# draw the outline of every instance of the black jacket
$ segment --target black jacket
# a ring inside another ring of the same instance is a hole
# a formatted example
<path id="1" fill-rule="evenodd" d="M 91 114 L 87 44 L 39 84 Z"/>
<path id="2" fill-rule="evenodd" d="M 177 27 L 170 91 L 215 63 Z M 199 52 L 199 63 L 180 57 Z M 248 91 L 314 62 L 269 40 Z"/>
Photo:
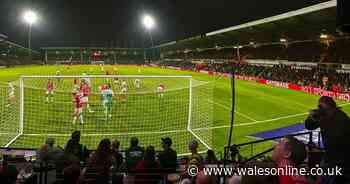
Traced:
<path id="1" fill-rule="evenodd" d="M 174 173 L 176 172 L 177 164 L 177 153 L 173 149 L 169 148 L 169 150 L 165 150 L 161 152 L 160 152 L 158 156 L 161 167 L 163 171 L 163 172 L 170 173 Z"/>
<path id="2" fill-rule="evenodd" d="M 350 119 L 347 114 L 342 111 L 337 109 L 332 116 L 323 118 L 319 121 L 313 121 L 310 117 L 305 121 L 305 125 L 306 129 L 311 130 L 316 129 L 320 127 L 321 133 L 322 138 L 325 149 L 325 155 L 324 160 L 327 164 L 336 165 L 344 167 L 350 167 Z"/>

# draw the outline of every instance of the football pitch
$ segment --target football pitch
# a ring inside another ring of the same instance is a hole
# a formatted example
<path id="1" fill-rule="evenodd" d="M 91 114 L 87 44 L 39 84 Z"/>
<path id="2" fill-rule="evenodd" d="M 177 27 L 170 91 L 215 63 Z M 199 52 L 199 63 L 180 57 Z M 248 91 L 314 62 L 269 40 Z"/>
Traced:
<path id="1" fill-rule="evenodd" d="M 219 153 L 227 143 L 229 127 L 231 116 L 231 84 L 229 78 L 208 76 L 207 74 L 142 66 L 104 66 L 104 70 L 109 70 L 121 75 L 164 76 L 192 76 L 192 106 L 191 113 L 188 106 L 190 100 L 189 84 L 186 78 L 178 79 L 158 78 L 142 79 L 142 91 L 137 91 L 131 87 L 126 97 L 118 95 L 119 87 L 113 89 L 116 94 L 114 99 L 111 118 L 106 118 L 98 92 L 100 84 L 113 83 L 113 79 L 92 79 L 92 94 L 89 100 L 93 113 L 83 112 L 84 118 L 84 124 L 72 124 L 73 105 L 71 92 L 73 85 L 72 78 L 53 79 L 55 86 L 55 93 L 52 102 L 47 103 L 45 95 L 47 79 L 29 79 L 24 81 L 24 102 L 23 133 L 9 146 L 17 148 L 37 148 L 44 143 L 47 137 L 55 137 L 59 146 L 64 146 L 72 131 L 79 129 L 82 133 L 82 143 L 86 144 L 90 149 L 95 149 L 102 138 L 120 139 L 122 149 L 127 148 L 130 137 L 135 136 L 139 138 L 142 146 L 151 144 L 160 149 L 160 138 L 167 136 L 171 137 L 179 153 L 187 153 L 187 141 L 196 138 L 201 140 L 201 150 L 205 149 L 204 142 Z M 232 143 L 241 143 L 254 140 L 249 135 L 302 122 L 306 118 L 308 110 L 315 108 L 319 97 L 291 90 L 278 88 L 246 81 L 236 80 L 236 106 Z M 19 95 L 18 83 L 21 75 L 52 76 L 59 70 L 62 76 L 79 76 L 83 73 L 90 75 L 105 75 L 99 66 L 28 66 L 0 69 L 0 145 L 4 145 L 15 135 L 19 128 L 19 100 L 15 105 L 7 106 L 7 81 L 11 81 L 15 84 L 16 96 Z M 162 97 L 158 96 L 155 89 L 159 83 L 163 83 L 167 89 Z M 346 113 L 350 113 L 350 107 L 344 102 L 337 101 Z M 254 152 L 261 150 L 274 143 L 269 142 L 261 145 Z M 192 116 L 191 132 L 188 131 L 188 122 L 189 112 Z M 134 78 L 126 79 L 129 86 L 133 86 Z"/>

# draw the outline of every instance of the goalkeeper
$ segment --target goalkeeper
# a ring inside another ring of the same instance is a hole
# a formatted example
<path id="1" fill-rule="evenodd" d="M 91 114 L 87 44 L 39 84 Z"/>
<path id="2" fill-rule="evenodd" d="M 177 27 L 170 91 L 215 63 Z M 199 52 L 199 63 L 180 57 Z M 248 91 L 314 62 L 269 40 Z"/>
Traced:
<path id="1" fill-rule="evenodd" d="M 110 84 L 108 84 L 101 87 L 102 100 L 102 103 L 104 107 L 105 117 L 105 118 L 107 122 L 108 118 L 112 118 L 112 104 L 113 96 L 114 94 Z"/>

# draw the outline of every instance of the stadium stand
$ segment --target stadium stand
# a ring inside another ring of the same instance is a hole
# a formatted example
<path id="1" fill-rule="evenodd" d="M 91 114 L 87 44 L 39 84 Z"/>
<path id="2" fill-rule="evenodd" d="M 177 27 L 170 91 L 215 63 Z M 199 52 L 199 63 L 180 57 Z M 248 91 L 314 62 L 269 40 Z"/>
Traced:
<path id="1" fill-rule="evenodd" d="M 349 54 L 345 51 L 349 49 L 349 36 L 343 35 L 339 35 L 334 28 L 336 23 L 336 1 L 333 0 L 298 10 L 271 17 L 208 33 L 183 40 L 167 43 L 157 46 L 160 50 L 164 59 L 180 59 L 184 60 L 203 59 L 238 59 L 236 52 L 239 47 L 240 59 L 259 59 L 282 60 L 306 62 L 339 63 L 349 63 Z"/>
<path id="2" fill-rule="evenodd" d="M 143 64 L 145 59 L 145 53 L 144 49 L 134 48 L 136 49 L 128 48 L 119 48 L 87 47 L 83 48 L 77 47 L 45 47 L 42 48 L 44 55 L 44 59 L 45 63 L 50 64 L 64 63 L 75 64 L 92 64 L 96 63 L 113 64 Z"/>
<path id="3" fill-rule="evenodd" d="M 241 59 L 259 59 L 280 60 L 295 61 L 304 62 L 327 63 L 349 63 L 349 55 L 346 51 L 349 47 L 349 37 L 344 37 L 333 42 L 328 45 L 324 43 L 319 40 L 315 41 L 302 41 L 289 44 L 286 46 L 280 43 L 276 44 L 256 46 L 254 45 L 244 47 L 240 49 L 240 53 Z M 236 53 L 234 48 L 202 48 L 204 49 L 188 50 L 184 50 L 173 52 L 172 51 L 164 53 L 166 59 L 198 60 L 199 59 L 224 59 L 228 60 L 237 59 Z"/>
<path id="4" fill-rule="evenodd" d="M 31 59 L 29 56 L 29 50 L 26 48 L 22 46 L 12 42 L 8 41 L 6 36 L 2 36 L 1 40 L 0 41 L 0 66 L 8 66 L 19 65 L 38 64 L 42 64 L 41 59 L 41 53 L 38 52 L 33 50 L 31 52 Z"/>
<path id="5" fill-rule="evenodd" d="M 7 39 L 8 37 L 6 35 L 2 34 L 0 34 L 0 41 L 3 41 Z"/>
<path id="6" fill-rule="evenodd" d="M 299 67 L 295 65 L 289 65 L 279 64 L 264 66 L 265 65 L 239 64 L 235 64 L 234 66 L 236 74 L 244 76 L 250 76 L 259 78 L 264 79 L 277 81 L 286 82 L 297 84 L 303 86 L 312 86 L 336 92 L 342 92 L 347 93 L 350 91 L 349 86 L 350 86 L 349 79 L 349 73 L 342 70 L 333 69 L 317 66 Z M 226 66 L 226 71 L 229 72 L 231 65 Z M 324 81 L 324 78 L 327 78 L 327 82 Z"/>

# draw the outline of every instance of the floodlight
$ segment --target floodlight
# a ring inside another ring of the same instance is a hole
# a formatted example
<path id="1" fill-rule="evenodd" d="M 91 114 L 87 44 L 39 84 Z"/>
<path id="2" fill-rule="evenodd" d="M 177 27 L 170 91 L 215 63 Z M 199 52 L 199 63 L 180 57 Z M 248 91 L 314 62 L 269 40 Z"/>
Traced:
<path id="1" fill-rule="evenodd" d="M 321 34 L 320 37 L 322 39 L 327 39 L 328 37 L 328 35 L 326 34 Z"/>
<path id="2" fill-rule="evenodd" d="M 23 17 L 24 21 L 30 25 L 34 24 L 37 20 L 38 19 L 37 14 L 33 11 L 31 10 L 27 10 L 29 11 L 24 12 Z"/>
<path id="3" fill-rule="evenodd" d="M 148 15 L 145 15 L 143 18 L 143 23 L 145 27 L 145 28 L 149 30 L 153 28 L 155 24 L 155 22 L 152 16 Z"/>
<path id="4" fill-rule="evenodd" d="M 287 42 L 287 39 L 283 38 L 280 38 L 280 42 L 285 43 L 283 42 Z"/>

